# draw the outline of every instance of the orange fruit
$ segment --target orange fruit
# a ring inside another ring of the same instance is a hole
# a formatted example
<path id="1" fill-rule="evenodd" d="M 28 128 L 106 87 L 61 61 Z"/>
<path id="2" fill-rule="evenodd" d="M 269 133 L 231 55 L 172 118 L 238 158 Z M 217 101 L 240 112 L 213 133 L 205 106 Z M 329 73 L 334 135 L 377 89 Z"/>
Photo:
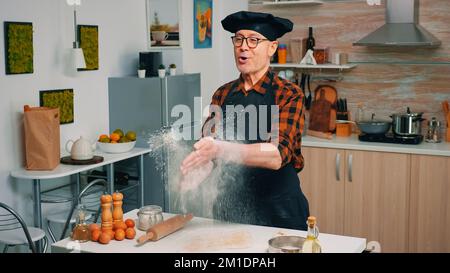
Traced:
<path id="1" fill-rule="evenodd" d="M 111 141 L 117 141 L 121 138 L 119 134 L 115 133 L 112 133 L 110 136 Z"/>
<path id="2" fill-rule="evenodd" d="M 97 242 L 98 241 L 100 236 L 102 232 L 98 229 L 97 230 L 93 230 L 91 233 L 91 240 L 95 242 Z"/>
<path id="3" fill-rule="evenodd" d="M 126 237 L 128 239 L 134 239 L 134 238 L 136 234 L 136 230 L 135 232 L 134 228 L 129 228 L 131 227 L 127 228 L 125 231 Z"/>
<path id="4" fill-rule="evenodd" d="M 106 138 L 109 139 L 109 136 L 105 134 L 103 134 L 99 136 L 99 140 Z"/>
<path id="5" fill-rule="evenodd" d="M 99 237 L 98 239 L 99 243 L 103 244 L 107 244 L 109 243 L 111 239 L 110 235 L 104 232 L 102 232 Z"/>
<path id="6" fill-rule="evenodd" d="M 100 226 L 97 224 L 93 223 L 89 225 L 89 230 L 91 233 L 95 230 L 100 230 Z"/>
<path id="7" fill-rule="evenodd" d="M 99 142 L 105 143 L 109 143 L 110 141 L 109 137 L 107 137 L 99 139 Z"/>
<path id="8" fill-rule="evenodd" d="M 123 229 L 124 231 L 127 227 L 127 225 L 122 221 L 120 222 L 114 223 L 113 230 Z"/>
<path id="9" fill-rule="evenodd" d="M 130 219 L 126 219 L 125 222 L 126 226 L 130 228 L 134 228 L 135 227 L 135 223 L 134 220 Z"/>
<path id="10" fill-rule="evenodd" d="M 101 233 L 105 233 L 109 235 L 111 239 L 113 239 L 115 234 L 116 233 L 112 230 L 108 230 L 110 229 L 104 231 Z"/>
<path id="11" fill-rule="evenodd" d="M 109 143 L 118 143 L 118 142 L 113 140 Z"/>
<path id="12" fill-rule="evenodd" d="M 120 241 L 122 241 L 125 237 L 126 235 L 124 230 L 122 229 L 117 229 L 115 232 L 115 240 Z"/>

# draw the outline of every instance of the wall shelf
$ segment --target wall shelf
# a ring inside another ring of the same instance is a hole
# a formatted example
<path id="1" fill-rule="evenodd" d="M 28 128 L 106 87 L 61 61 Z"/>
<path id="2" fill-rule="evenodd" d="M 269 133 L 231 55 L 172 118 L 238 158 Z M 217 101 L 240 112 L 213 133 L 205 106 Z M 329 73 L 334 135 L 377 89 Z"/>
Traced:
<path id="1" fill-rule="evenodd" d="M 260 4 L 265 5 L 319 5 L 323 4 L 323 2 L 319 0 L 307 0 L 289 1 L 280 1 L 277 0 L 273 1 L 266 1 L 260 2 Z"/>
<path id="2" fill-rule="evenodd" d="M 273 68 L 282 68 L 303 69 L 316 69 L 325 70 L 329 69 L 330 70 L 334 69 L 341 70 L 348 70 L 353 68 L 357 66 L 356 64 L 347 64 L 343 65 L 329 64 L 319 64 L 315 65 L 299 64 L 294 63 L 278 64 L 274 63 L 269 65 Z"/>

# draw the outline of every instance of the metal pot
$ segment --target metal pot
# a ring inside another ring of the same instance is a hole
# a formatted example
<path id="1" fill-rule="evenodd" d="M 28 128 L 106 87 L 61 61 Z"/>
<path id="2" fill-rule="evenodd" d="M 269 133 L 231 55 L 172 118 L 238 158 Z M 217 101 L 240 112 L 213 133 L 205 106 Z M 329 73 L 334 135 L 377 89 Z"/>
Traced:
<path id="1" fill-rule="evenodd" d="M 367 134 L 386 134 L 389 130 L 391 126 L 391 122 L 376 120 L 374 118 L 375 114 L 372 114 L 372 119 L 368 121 L 364 121 L 356 122 L 357 125 L 361 132 Z"/>
<path id="2" fill-rule="evenodd" d="M 299 236 L 294 236 L 282 235 L 284 236 L 279 236 L 272 238 L 268 241 L 269 246 L 268 251 L 270 253 L 301 253 L 302 251 L 303 244 L 306 239 L 306 238 Z"/>
<path id="3" fill-rule="evenodd" d="M 401 136 L 414 136 L 421 135 L 421 124 L 424 119 L 422 118 L 423 112 L 417 113 L 412 113 L 409 107 L 407 107 L 407 113 L 399 113 L 391 115 L 392 121 L 394 134 Z"/>

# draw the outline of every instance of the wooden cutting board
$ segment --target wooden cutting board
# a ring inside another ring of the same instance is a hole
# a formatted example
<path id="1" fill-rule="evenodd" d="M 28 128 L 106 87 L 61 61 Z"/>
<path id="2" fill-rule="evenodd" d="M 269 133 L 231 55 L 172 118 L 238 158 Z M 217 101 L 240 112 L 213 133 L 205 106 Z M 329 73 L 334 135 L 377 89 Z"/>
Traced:
<path id="1" fill-rule="evenodd" d="M 333 132 L 336 127 L 336 113 L 337 91 L 335 88 L 329 85 L 321 85 L 316 88 L 315 93 L 314 100 L 311 107 L 310 112 L 310 120 L 308 129 L 320 132 Z"/>
<path id="2" fill-rule="evenodd" d="M 85 160 L 75 160 L 70 157 L 71 156 L 61 157 L 60 163 L 70 165 L 86 165 L 95 164 L 103 162 L 104 158 L 100 156 L 95 156 L 91 159 Z"/>

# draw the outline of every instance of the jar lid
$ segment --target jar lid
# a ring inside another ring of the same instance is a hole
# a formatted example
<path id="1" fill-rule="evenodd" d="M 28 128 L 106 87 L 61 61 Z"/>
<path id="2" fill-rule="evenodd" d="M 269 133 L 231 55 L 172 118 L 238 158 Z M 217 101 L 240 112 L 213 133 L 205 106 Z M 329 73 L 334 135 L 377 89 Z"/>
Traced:
<path id="1" fill-rule="evenodd" d="M 437 120 L 436 117 L 432 117 L 432 119 L 428 122 L 428 126 L 431 127 L 440 127 L 441 125 L 440 121 Z"/>
<path id="2" fill-rule="evenodd" d="M 155 214 L 160 213 L 162 212 L 162 208 L 160 206 L 154 205 L 150 205 L 142 207 L 141 207 L 138 212 L 138 214 Z"/>
<path id="3" fill-rule="evenodd" d="M 423 112 L 411 112 L 409 107 L 407 107 L 406 113 L 397 113 L 392 116 L 407 117 L 421 117 L 423 114 Z"/>
<path id="4" fill-rule="evenodd" d="M 278 48 L 281 49 L 286 49 L 287 47 L 287 45 L 285 44 L 279 44 Z"/>

